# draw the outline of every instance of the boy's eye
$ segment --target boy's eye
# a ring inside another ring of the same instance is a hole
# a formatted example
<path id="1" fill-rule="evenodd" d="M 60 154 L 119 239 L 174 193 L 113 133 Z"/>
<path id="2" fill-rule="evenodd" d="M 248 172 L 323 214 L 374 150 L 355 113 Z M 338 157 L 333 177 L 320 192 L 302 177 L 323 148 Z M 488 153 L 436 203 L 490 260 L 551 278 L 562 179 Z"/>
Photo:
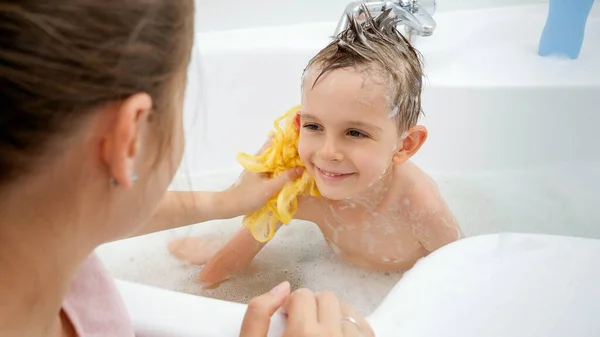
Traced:
<path id="1" fill-rule="evenodd" d="M 355 138 L 359 138 L 368 137 L 366 134 L 360 131 L 356 130 L 350 130 L 346 133 L 350 136 Z"/>
<path id="2" fill-rule="evenodd" d="M 318 125 L 314 124 L 306 124 L 305 123 L 304 128 L 314 131 L 318 131 L 320 127 Z"/>

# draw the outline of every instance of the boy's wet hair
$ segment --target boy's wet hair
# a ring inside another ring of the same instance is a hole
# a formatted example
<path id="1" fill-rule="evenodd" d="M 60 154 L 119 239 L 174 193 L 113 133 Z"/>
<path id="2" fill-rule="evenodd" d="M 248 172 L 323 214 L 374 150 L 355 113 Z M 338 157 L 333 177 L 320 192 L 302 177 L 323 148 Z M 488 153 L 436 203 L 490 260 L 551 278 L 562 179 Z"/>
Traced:
<path id="1" fill-rule="evenodd" d="M 0 185 L 12 182 L 34 169 L 38 169 L 53 156 L 63 151 L 81 124 L 93 116 L 96 108 L 121 100 L 140 92 L 150 94 L 153 103 L 152 122 L 157 128 L 161 149 L 168 145 L 174 119 L 173 110 L 174 97 L 181 94 L 176 84 L 182 84 L 189 59 L 193 35 L 194 0 L 61 0 L 57 1 L 39 0 L 16 1 L 12 0 L 0 0 L 0 107 Z"/>
<path id="2" fill-rule="evenodd" d="M 329 44 L 310 60 L 305 70 L 305 75 L 308 69 L 319 69 L 320 72 L 312 85 L 313 88 L 321 76 L 331 70 L 343 68 L 352 68 L 362 71 L 367 71 L 369 74 L 388 81 L 390 106 L 390 112 L 397 120 L 399 130 L 403 132 L 416 124 L 421 113 L 421 96 L 423 72 L 419 53 L 396 28 L 398 21 L 393 15 L 390 8 L 376 17 L 372 17 L 367 8 L 363 4 L 362 11 L 365 17 L 362 22 L 349 15 L 348 18 L 349 26 L 343 31 Z"/>

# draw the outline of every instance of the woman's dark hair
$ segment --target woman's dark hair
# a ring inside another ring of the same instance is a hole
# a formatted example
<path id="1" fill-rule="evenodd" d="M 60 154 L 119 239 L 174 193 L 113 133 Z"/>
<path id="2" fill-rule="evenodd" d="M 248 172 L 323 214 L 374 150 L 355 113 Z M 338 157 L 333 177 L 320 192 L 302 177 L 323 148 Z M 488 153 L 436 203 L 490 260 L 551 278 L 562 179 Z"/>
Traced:
<path id="1" fill-rule="evenodd" d="M 54 153 L 62 150 L 66 143 L 61 141 L 73 135 L 78 125 L 91 116 L 97 107 L 121 100 L 140 92 L 148 93 L 153 99 L 153 121 L 158 127 L 164 147 L 172 126 L 173 97 L 177 78 L 183 79 L 189 60 L 193 34 L 194 0 L 0 0 L 0 185 L 4 185 L 31 170 Z"/>

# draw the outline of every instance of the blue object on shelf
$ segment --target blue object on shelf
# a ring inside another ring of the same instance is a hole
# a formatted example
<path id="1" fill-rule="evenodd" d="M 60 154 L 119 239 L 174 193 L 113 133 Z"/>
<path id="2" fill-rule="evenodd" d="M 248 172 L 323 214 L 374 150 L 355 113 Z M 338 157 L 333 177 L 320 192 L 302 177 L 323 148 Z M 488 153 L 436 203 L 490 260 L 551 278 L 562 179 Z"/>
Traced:
<path id="1" fill-rule="evenodd" d="M 547 20 L 541 36 L 538 53 L 542 56 L 555 55 L 563 55 L 575 60 L 579 55 L 584 37 L 585 27 L 587 19 L 592 7 L 594 0 L 549 0 L 549 10 Z"/>

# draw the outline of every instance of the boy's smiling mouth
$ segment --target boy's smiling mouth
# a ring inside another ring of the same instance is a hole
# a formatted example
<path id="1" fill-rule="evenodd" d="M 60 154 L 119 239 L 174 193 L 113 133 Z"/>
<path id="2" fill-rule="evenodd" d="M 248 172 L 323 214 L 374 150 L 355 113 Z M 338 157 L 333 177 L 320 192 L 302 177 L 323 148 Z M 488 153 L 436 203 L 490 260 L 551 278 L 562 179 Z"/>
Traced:
<path id="1" fill-rule="evenodd" d="M 327 181 L 329 181 L 334 182 L 339 181 L 354 175 L 356 173 L 340 173 L 329 171 L 324 170 L 316 166 L 315 165 L 316 170 L 321 178 Z"/>

